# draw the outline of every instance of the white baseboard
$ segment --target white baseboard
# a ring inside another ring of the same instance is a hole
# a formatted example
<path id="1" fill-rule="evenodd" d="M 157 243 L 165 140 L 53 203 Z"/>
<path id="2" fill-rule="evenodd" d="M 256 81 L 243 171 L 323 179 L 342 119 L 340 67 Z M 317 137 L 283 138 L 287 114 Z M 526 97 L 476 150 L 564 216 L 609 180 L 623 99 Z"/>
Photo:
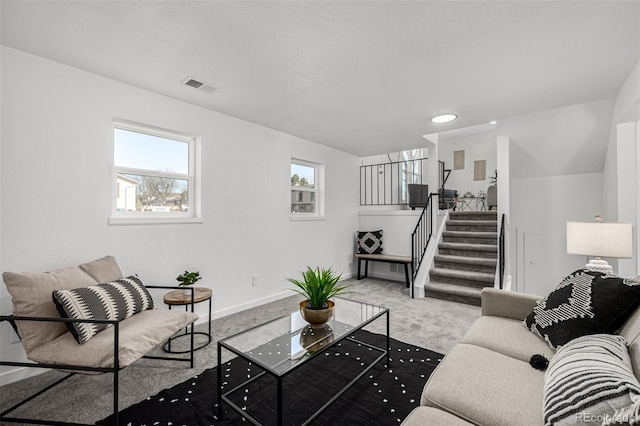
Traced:
<path id="1" fill-rule="evenodd" d="M 17 367 L 16 369 L 9 371 L 0 374 L 0 386 L 2 386 L 16 382 L 31 377 L 41 374 L 49 370 L 47 369 L 37 368 Z"/>
<path id="2" fill-rule="evenodd" d="M 295 295 L 295 293 L 288 290 L 283 291 L 270 296 L 258 299 L 245 303 L 213 312 L 211 320 L 220 318 L 243 311 L 249 309 L 268 303 L 272 302 L 288 297 Z"/>

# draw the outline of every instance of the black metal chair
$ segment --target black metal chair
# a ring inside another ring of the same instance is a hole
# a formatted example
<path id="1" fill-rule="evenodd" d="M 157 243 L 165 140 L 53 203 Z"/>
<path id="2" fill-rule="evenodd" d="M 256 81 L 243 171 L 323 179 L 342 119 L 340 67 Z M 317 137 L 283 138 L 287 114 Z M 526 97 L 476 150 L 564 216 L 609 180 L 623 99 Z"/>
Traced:
<path id="1" fill-rule="evenodd" d="M 456 204 L 455 200 L 458 195 L 457 190 L 441 188 L 438 193 L 439 197 L 439 209 L 444 210 L 448 209 L 454 211 L 456 210 Z"/>
<path id="2" fill-rule="evenodd" d="M 143 310 L 120 321 L 111 319 L 62 318 L 58 313 L 52 299 L 52 290 L 67 290 L 93 286 L 107 277 L 107 281 L 119 280 L 123 277 L 112 256 L 85 264 L 44 273 L 4 273 L 3 278 L 13 300 L 13 315 L 0 316 L 0 322 L 8 322 L 20 337 L 29 362 L 0 360 L 0 365 L 18 367 L 61 370 L 68 374 L 0 413 L 0 422 L 12 422 L 51 425 L 83 424 L 31 418 L 9 416 L 16 410 L 78 373 L 89 375 L 103 373 L 113 373 L 113 424 L 118 426 L 119 371 L 141 358 L 161 359 L 188 362 L 193 367 L 194 330 L 193 323 L 199 318 L 196 313 L 153 309 Z M 151 356 L 147 354 L 175 334 L 191 325 L 191 350 L 188 357 Z M 107 324 L 107 326 L 81 345 L 65 325 L 71 323 Z M 145 286 L 146 288 L 165 289 L 176 289 L 178 286 Z"/>

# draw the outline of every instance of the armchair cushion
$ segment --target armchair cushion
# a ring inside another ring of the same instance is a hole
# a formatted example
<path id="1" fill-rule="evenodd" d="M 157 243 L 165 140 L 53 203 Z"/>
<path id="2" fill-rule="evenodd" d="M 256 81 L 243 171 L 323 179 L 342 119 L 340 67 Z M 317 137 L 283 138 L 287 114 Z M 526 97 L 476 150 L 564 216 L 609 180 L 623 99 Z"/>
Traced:
<path id="1" fill-rule="evenodd" d="M 103 258 L 79 265 L 80 269 L 82 270 L 94 279 L 97 283 L 104 283 L 119 279 L 123 277 L 123 275 L 114 257 L 112 256 L 105 256 Z"/>
<path id="2" fill-rule="evenodd" d="M 191 324 L 199 318 L 198 314 L 176 310 L 165 310 L 156 309 L 143 311 L 118 323 L 119 328 L 118 367 L 124 368 L 143 356 L 177 332 Z M 29 355 L 29 359 L 38 363 L 104 368 L 114 367 L 114 325 L 99 333 L 86 344 L 80 346 L 70 333 L 66 333 L 32 351 Z"/>
<path id="3" fill-rule="evenodd" d="M 138 277 L 134 275 L 117 281 L 69 290 L 57 290 L 53 292 L 52 297 L 61 317 L 73 319 L 87 319 L 116 320 L 120 321 L 142 311 L 155 308 L 153 299 Z M 79 322 L 75 323 L 67 323 L 69 329 L 78 343 L 83 344 L 98 333 L 106 328 L 107 324 Z"/>
<path id="4" fill-rule="evenodd" d="M 83 287 L 99 283 L 84 270 L 90 270 L 106 279 L 103 282 L 121 279 L 122 275 L 113 257 L 107 257 L 83 264 L 84 269 L 79 266 L 68 267 L 47 272 L 35 273 L 3 272 L 3 278 L 7 289 L 13 300 L 13 315 L 20 316 L 58 318 L 59 315 L 54 304 L 51 299 L 53 291 L 63 289 L 71 289 Z M 27 353 L 43 344 L 52 341 L 69 330 L 64 323 L 50 322 L 16 321 L 16 325 L 24 347 Z"/>

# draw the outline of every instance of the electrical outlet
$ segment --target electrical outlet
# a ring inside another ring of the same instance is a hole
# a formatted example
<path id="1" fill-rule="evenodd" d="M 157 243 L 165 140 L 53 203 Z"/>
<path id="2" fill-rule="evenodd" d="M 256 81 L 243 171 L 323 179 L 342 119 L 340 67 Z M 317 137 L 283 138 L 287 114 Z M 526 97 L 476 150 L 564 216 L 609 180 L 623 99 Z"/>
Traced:
<path id="1" fill-rule="evenodd" d="M 258 276 L 259 275 L 255 274 L 253 275 L 252 276 L 252 286 L 257 286 L 258 284 Z"/>

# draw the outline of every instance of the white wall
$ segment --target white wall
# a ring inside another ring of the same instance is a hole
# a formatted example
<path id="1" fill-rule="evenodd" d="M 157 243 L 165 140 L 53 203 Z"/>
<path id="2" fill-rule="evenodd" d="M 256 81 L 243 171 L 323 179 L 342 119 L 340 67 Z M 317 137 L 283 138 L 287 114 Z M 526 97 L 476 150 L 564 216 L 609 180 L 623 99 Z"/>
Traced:
<path id="1" fill-rule="evenodd" d="M 383 252 L 387 254 L 411 256 L 411 234 L 415 228 L 422 211 L 418 209 L 414 210 L 378 211 L 361 209 L 359 216 L 359 220 L 358 231 L 370 231 L 383 230 Z M 397 273 L 395 271 L 396 265 L 379 262 L 371 262 L 369 265 L 369 276 L 383 278 L 405 282 L 404 266 L 400 265 Z M 363 261 L 362 268 L 365 267 Z M 361 271 L 364 275 L 364 269 Z"/>
<path id="2" fill-rule="evenodd" d="M 548 234 L 552 245 L 544 250 L 555 254 L 547 258 L 541 253 L 550 263 L 543 266 L 548 272 L 548 279 L 553 281 L 549 290 L 559 283 L 560 279 L 587 263 L 586 256 L 570 255 L 566 253 L 566 221 L 592 221 L 595 215 L 600 214 L 602 207 L 602 173 L 592 174 L 513 179 L 511 183 L 511 194 L 510 217 L 512 252 L 511 266 L 516 266 L 516 284 L 513 289 L 524 292 L 522 264 L 523 256 L 521 241 L 516 240 L 525 232 Z"/>
<path id="3" fill-rule="evenodd" d="M 452 170 L 446 184 L 446 189 L 456 189 L 461 196 L 467 191 L 475 195 L 481 190 L 485 192 L 490 184 L 489 178 L 493 176 L 497 166 L 497 141 L 495 133 L 487 133 L 454 139 L 440 140 L 438 146 L 438 159 L 445 162 L 445 167 Z M 486 160 L 486 180 L 474 181 L 474 161 L 478 160 Z M 464 150 L 465 165 L 464 169 L 456 170 L 453 169 L 453 151 Z"/>
<path id="4" fill-rule="evenodd" d="M 604 203 L 603 210 L 610 221 L 623 221 L 632 223 L 635 231 L 635 243 L 634 258 L 628 260 L 622 259 L 616 262 L 620 266 L 621 274 L 632 276 L 640 273 L 640 233 L 638 225 L 640 224 L 640 153 L 640 89 L 640 60 L 636 65 L 623 85 L 616 99 L 604 169 Z"/>
<path id="5" fill-rule="evenodd" d="M 514 178 L 546 177 L 602 172 L 603 168 L 615 99 L 611 98 L 593 102 L 569 106 L 501 120 L 497 124 L 498 135 L 509 137 L 512 142 L 511 148 L 512 174 Z"/>
<path id="6" fill-rule="evenodd" d="M 15 271 L 42 271 L 76 264 L 110 254 L 115 256 L 125 274 L 138 273 L 146 284 L 176 284 L 175 277 L 184 270 L 199 270 L 204 279 L 198 284 L 212 288 L 214 316 L 293 294 L 284 278 L 295 276 L 308 265 L 332 266 L 339 272 L 350 274 L 354 235 L 358 221 L 358 157 L 280 132 L 162 96 L 2 46 L 2 95 L 1 228 L 1 269 Z M 113 149 L 111 120 L 115 117 L 187 133 L 202 137 L 202 224 L 177 225 L 109 226 Z M 290 161 L 292 157 L 325 164 L 326 178 L 326 221 L 290 221 Z M 8 345 L 8 329 L 0 329 L 0 344 L 3 359 L 21 357 L 21 345 Z M 3 285 L 0 291 L 2 313 L 11 312 L 10 298 Z M 251 286 L 252 274 L 259 274 L 259 286 Z M 198 312 L 203 315 L 205 306 L 198 306 Z"/>
<path id="7" fill-rule="evenodd" d="M 549 265 L 548 272 L 564 270 L 568 273 L 587 262 L 585 257 L 566 254 L 566 222 L 570 220 L 591 221 L 596 214 L 602 215 L 604 199 L 603 188 L 604 177 L 602 171 L 604 160 L 600 151 L 606 151 L 606 137 L 614 102 L 608 99 L 601 101 L 555 109 L 499 121 L 497 127 L 498 135 L 509 137 L 509 145 L 511 178 L 509 194 L 510 198 L 510 252 L 509 267 L 513 277 L 512 289 L 523 291 L 522 246 L 518 244 L 518 232 L 539 230 L 548 235 L 558 256 L 554 258 L 556 265 Z M 585 156 L 594 156 L 594 159 L 585 160 Z"/>

